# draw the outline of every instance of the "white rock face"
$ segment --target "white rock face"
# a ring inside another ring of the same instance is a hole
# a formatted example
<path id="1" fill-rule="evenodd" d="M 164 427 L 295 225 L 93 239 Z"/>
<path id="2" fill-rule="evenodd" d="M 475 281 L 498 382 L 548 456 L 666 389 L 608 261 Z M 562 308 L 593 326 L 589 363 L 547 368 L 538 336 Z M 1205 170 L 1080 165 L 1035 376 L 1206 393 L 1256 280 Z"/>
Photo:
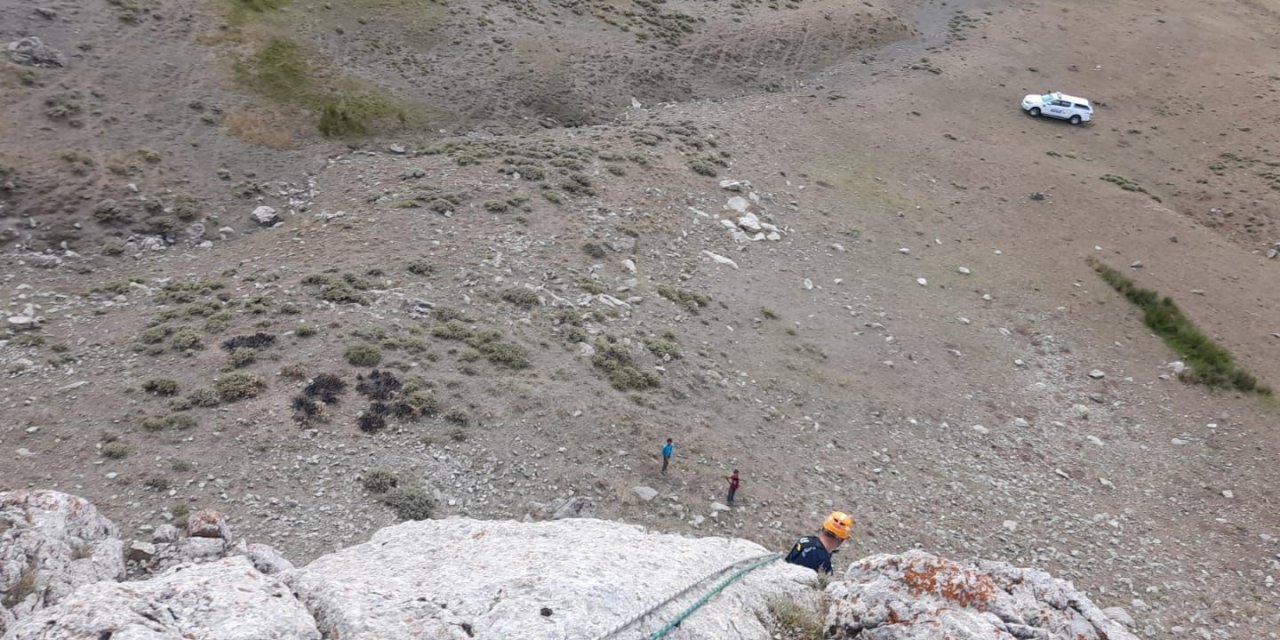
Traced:
<path id="1" fill-rule="evenodd" d="M 1057 579 L 1042 571 L 992 562 L 958 563 L 916 550 L 900 555 L 876 555 L 851 565 L 842 581 L 831 584 L 825 591 L 831 602 L 826 622 L 828 638 L 873 640 L 934 640 L 945 637 L 972 640 L 1008 640 L 1015 638 L 1050 640 L 1137 640 L 1120 622 L 1113 620 L 1068 582 Z"/>
<path id="2" fill-rule="evenodd" d="M 282 575 L 315 616 L 322 634 L 345 640 L 489 639 L 493 640 L 595 638 L 696 580 L 735 561 L 766 554 L 768 550 L 747 541 L 722 538 L 697 539 L 650 533 L 631 525 L 584 519 L 535 523 L 452 519 L 406 523 L 378 531 L 371 541 L 318 559 L 305 567 Z M 770 636 L 755 616 L 772 599 L 808 592 L 813 571 L 777 562 L 751 573 L 721 593 L 680 626 L 680 639 L 763 640 Z M 634 636 L 651 633 L 662 622 L 650 620 Z"/>
<path id="3" fill-rule="evenodd" d="M 105 580 L 118 580 L 125 575 L 123 543 L 118 539 L 116 526 L 100 514 L 92 504 L 81 498 L 54 491 L 14 491 L 0 493 L 0 520 L 7 524 L 0 536 L 0 601 L 17 601 L 7 612 L 0 613 L 0 636 L 15 618 L 20 619 L 58 602 L 82 585 Z"/>
<path id="4" fill-rule="evenodd" d="M 232 557 L 210 564 L 176 567 L 151 580 L 124 583 L 100 582 L 80 588 L 60 604 L 20 621 L 5 640 L 83 640 L 93 638 L 116 638 L 128 640 L 186 640 L 192 638 L 227 640 L 320 640 L 314 619 L 282 582 L 260 572 L 244 557 Z"/>

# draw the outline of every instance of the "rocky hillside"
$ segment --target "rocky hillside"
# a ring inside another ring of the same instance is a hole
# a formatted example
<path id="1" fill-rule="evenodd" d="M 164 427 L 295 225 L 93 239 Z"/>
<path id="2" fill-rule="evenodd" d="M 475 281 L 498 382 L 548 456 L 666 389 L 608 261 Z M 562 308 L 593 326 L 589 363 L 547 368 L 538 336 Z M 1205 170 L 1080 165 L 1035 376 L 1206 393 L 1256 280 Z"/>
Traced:
<path id="1" fill-rule="evenodd" d="M 406 523 L 378 531 L 369 542 L 333 553 L 297 569 L 265 547 L 239 542 L 215 513 L 190 521 L 187 538 L 158 533 L 152 541 L 127 544 L 129 562 L 155 576 L 121 583 L 125 559 L 115 526 L 83 499 L 55 492 L 0 493 L 0 603 L 0 636 L 7 640 L 78 640 L 86 638 L 339 640 L 344 639 L 560 639 L 648 637 L 739 570 L 756 566 L 768 550 L 735 538 L 693 538 L 652 533 L 635 526 L 590 519 L 526 522 L 452 519 Z M 714 595 L 675 628 L 668 638 L 739 640 L 840 638 L 925 639 L 943 635 L 981 640 L 1135 640 L 1121 623 L 1134 624 L 1121 609 L 1101 611 L 1072 586 L 1043 572 L 996 563 L 964 564 L 915 551 L 899 556 L 881 555 L 854 562 L 843 578 L 830 581 L 822 592 L 812 571 L 775 561 L 750 571 Z M 160 567 L 158 547 L 180 547 L 187 543 L 186 558 Z M 218 551 L 191 553 L 194 542 Z"/>
<path id="2" fill-rule="evenodd" d="M 264 566 L 319 561 L 406 520 L 540 521 L 558 516 L 596 517 L 674 536 L 736 538 L 778 550 L 836 507 L 854 515 L 858 529 L 838 561 L 912 549 L 1041 569 L 1135 615 L 1147 637 L 1270 640 L 1280 625 L 1276 400 L 1265 391 L 1280 384 L 1279 128 L 1264 105 L 1280 90 L 1275 2 L 1196 1 L 804 0 L 536 0 L 444 3 L 431 0 L 52 0 L 0 3 L 0 491 L 53 489 L 84 496 L 119 528 L 65 553 L 58 595 L 119 571 L 111 545 L 127 540 L 125 576 L 142 579 L 194 558 L 220 558 L 228 538 L 256 540 L 241 553 Z M 1049 88 L 1092 98 L 1098 118 L 1080 128 L 1025 115 L 1018 100 Z M 744 481 L 732 506 L 724 490 L 734 468 Z M 670 437 L 676 452 L 665 475 L 657 451 Z M 238 531 L 227 534 L 209 512 L 224 513 Z"/>

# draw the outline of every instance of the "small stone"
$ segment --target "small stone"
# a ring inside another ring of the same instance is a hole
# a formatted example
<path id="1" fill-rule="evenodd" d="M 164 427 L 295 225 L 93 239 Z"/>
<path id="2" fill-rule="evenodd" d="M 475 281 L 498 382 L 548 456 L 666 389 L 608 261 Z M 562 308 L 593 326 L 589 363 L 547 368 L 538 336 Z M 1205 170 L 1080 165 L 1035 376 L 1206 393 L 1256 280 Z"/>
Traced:
<path id="1" fill-rule="evenodd" d="M 971 324 L 971 320 L 965 317 L 959 317 L 958 320 L 962 325 L 967 325 Z"/>
<path id="2" fill-rule="evenodd" d="M 907 255 L 909 255 L 911 251 L 908 247 L 903 247 L 898 250 L 900 254 Z"/>
<path id="3" fill-rule="evenodd" d="M 916 283 L 921 286 L 927 286 L 928 282 L 926 278 L 920 277 L 916 279 Z"/>
<path id="4" fill-rule="evenodd" d="M 126 559 L 131 562 L 140 563 L 148 561 L 154 557 L 156 553 L 156 548 L 154 544 L 137 541 L 133 541 L 130 545 L 126 553 Z"/>
<path id="5" fill-rule="evenodd" d="M 152 535 L 152 542 L 158 544 L 163 544 L 172 543 L 178 540 L 180 536 L 179 530 L 174 526 L 170 524 L 163 524 L 156 527 Z"/>
<path id="6" fill-rule="evenodd" d="M 407 151 L 405 147 L 401 145 L 397 144 L 393 144 L 388 146 L 388 152 L 395 154 L 405 154 Z"/>
<path id="7" fill-rule="evenodd" d="M 1123 607 L 1109 607 L 1102 609 L 1102 613 L 1112 620 L 1131 630 L 1135 628 L 1136 624 L 1133 618 L 1127 612 Z"/>
<path id="8" fill-rule="evenodd" d="M 1094 369 L 1088 374 L 1090 378 L 1096 379 L 1100 379 L 1104 378 L 1106 374 L 1102 370 Z"/>
<path id="9" fill-rule="evenodd" d="M 713 512 L 726 512 L 731 511 L 731 507 L 718 502 L 712 502 L 710 507 Z"/>
<path id="10" fill-rule="evenodd" d="M 971 427 L 973 431 L 977 432 L 978 434 L 985 435 L 990 433 L 990 430 L 984 426 L 979 424 L 980 425 L 974 425 Z"/>
<path id="11" fill-rule="evenodd" d="M 1011 533 L 1016 531 L 1018 527 L 1018 522 L 1011 520 L 1004 520 L 1002 524 L 1003 528 Z"/>
<path id="12" fill-rule="evenodd" d="M 1183 446 L 1189 443 L 1188 441 L 1180 438 L 1171 438 L 1170 443 L 1174 446 Z"/>
<path id="13" fill-rule="evenodd" d="M 1167 366 L 1170 369 L 1177 375 L 1179 375 L 1185 371 L 1186 366 L 1184 362 L 1180 361 L 1170 362 Z"/>
<path id="14" fill-rule="evenodd" d="M 192 537 L 217 538 L 230 541 L 231 535 L 224 516 L 218 511 L 209 509 L 202 509 L 190 515 L 187 528 L 188 535 Z"/>
<path id="15" fill-rule="evenodd" d="M 1013 426 L 1021 428 L 1026 428 L 1030 426 L 1029 422 L 1023 418 L 1019 417 L 1015 417 L 1012 422 Z"/>
<path id="16" fill-rule="evenodd" d="M 740 196 L 736 196 L 729 199 L 726 203 L 727 208 L 740 213 L 745 213 L 750 205 L 749 201 L 747 199 Z"/>
<path id="17" fill-rule="evenodd" d="M 57 50 L 44 44 L 39 37 L 28 37 L 8 43 L 7 48 L 11 60 L 16 63 L 22 65 L 44 67 L 65 67 L 67 62 L 64 54 Z"/>
<path id="18" fill-rule="evenodd" d="M 258 206 L 250 215 L 251 219 L 258 224 L 262 226 L 272 226 L 279 222 L 280 219 L 275 209 L 269 206 Z"/>
<path id="19" fill-rule="evenodd" d="M 639 486 L 632 489 L 640 499 L 645 502 L 648 502 L 654 499 L 658 495 L 658 491 L 652 488 L 645 486 Z"/>
<path id="20" fill-rule="evenodd" d="M 969 275 L 971 274 L 971 270 L 966 267 L 962 266 L 961 266 L 957 268 L 957 272 L 964 275 Z"/>
<path id="21" fill-rule="evenodd" d="M 1229 499 L 1233 499 L 1234 496 L 1233 491 L 1229 490 L 1222 490 L 1221 495 L 1225 498 Z"/>
<path id="22" fill-rule="evenodd" d="M 1097 437 L 1093 435 L 1087 435 L 1086 438 L 1089 442 L 1097 446 L 1105 446 L 1105 444 L 1102 440 Z"/>
<path id="23" fill-rule="evenodd" d="M 1142 262 L 1140 261 L 1135 261 L 1130 264 L 1130 268 L 1135 269 L 1140 269 L 1144 266 Z"/>
<path id="24" fill-rule="evenodd" d="M 548 607 L 542 607 L 540 610 L 540 615 L 544 617 L 551 617 L 553 614 L 553 610 Z"/>
<path id="25" fill-rule="evenodd" d="M 812 280 L 806 277 L 803 282 L 803 288 L 806 290 L 812 290 L 814 287 Z"/>

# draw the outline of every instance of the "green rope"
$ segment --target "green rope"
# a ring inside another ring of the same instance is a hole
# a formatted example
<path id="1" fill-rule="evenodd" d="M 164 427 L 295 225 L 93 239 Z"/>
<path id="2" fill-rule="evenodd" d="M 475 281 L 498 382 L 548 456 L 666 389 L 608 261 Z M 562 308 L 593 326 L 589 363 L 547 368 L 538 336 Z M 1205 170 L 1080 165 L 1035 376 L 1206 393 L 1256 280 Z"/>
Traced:
<path id="1" fill-rule="evenodd" d="M 773 554 L 760 560 L 737 571 L 722 581 L 696 601 L 672 620 L 649 636 L 647 640 L 659 640 L 669 634 L 685 620 L 708 602 L 713 597 L 745 575 L 780 558 L 780 554 Z"/>

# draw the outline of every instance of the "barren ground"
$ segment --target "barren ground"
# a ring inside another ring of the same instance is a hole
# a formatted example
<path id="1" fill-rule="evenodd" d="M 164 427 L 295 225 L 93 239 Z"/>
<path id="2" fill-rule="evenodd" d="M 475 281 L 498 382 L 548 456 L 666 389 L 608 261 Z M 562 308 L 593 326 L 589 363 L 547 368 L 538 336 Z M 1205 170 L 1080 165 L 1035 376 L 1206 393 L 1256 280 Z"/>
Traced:
<path id="1" fill-rule="evenodd" d="M 599 514 L 667 531 L 738 535 L 780 548 L 839 507 L 858 521 L 844 559 L 911 548 L 1039 566 L 1132 613 L 1143 637 L 1280 638 L 1280 474 L 1274 400 L 1179 382 L 1167 364 L 1178 358 L 1085 262 L 1092 256 L 1169 297 L 1262 381 L 1280 385 L 1280 261 L 1266 256 L 1280 237 L 1280 130 L 1271 104 L 1280 96 L 1280 2 L 1244 1 L 867 3 L 644 4 L 547 1 L 501 3 L 299 2 L 245 17 L 223 5 L 191 1 L 51 3 L 52 19 L 15 0 L 0 0 L 0 41 L 35 35 L 69 55 L 66 69 L 0 64 L 0 230 L 5 317 L 33 305 L 42 325 L 0 337 L 0 487 L 56 488 L 89 497 L 132 536 L 199 506 L 224 510 L 241 532 L 302 561 L 361 540 L 397 518 L 359 481 L 374 468 L 434 497 L 436 514 L 535 519 L 571 495 L 591 498 Z M 295 38 L 317 78 L 302 102 L 245 81 L 243 64 L 283 32 Z M 1050 89 L 1088 96 L 1099 104 L 1096 122 L 1080 127 L 1025 117 L 1016 106 L 1022 95 Z M 373 432 L 356 427 L 374 403 L 355 388 L 377 368 L 407 385 L 386 402 L 425 401 Z M 334 95 L 381 107 L 365 135 L 319 136 L 316 110 Z M 729 198 L 754 194 L 750 210 L 781 229 L 780 239 L 738 243 L 722 223 Z M 336 403 L 300 425 L 292 402 L 319 373 L 347 382 Z M 243 400 L 205 392 L 236 372 L 261 377 Z M 712 510 L 733 467 L 744 475 L 740 504 L 729 513 Z M 353 366 L 343 354 L 354 345 L 377 345 L 377 366 Z M 232 355 L 222 342 L 261 332 L 274 342 Z M 670 475 L 658 474 L 658 447 L 667 436 L 678 444 Z M 277 208 L 280 225 L 260 229 L 248 215 L 261 204 Z M 144 390 L 157 378 L 177 383 L 173 397 Z M 723 178 L 751 182 L 742 192 L 721 188 Z M 638 485 L 660 491 L 652 502 L 637 498 Z M 132 6 L 142 17 L 127 25 L 118 13 Z"/>

